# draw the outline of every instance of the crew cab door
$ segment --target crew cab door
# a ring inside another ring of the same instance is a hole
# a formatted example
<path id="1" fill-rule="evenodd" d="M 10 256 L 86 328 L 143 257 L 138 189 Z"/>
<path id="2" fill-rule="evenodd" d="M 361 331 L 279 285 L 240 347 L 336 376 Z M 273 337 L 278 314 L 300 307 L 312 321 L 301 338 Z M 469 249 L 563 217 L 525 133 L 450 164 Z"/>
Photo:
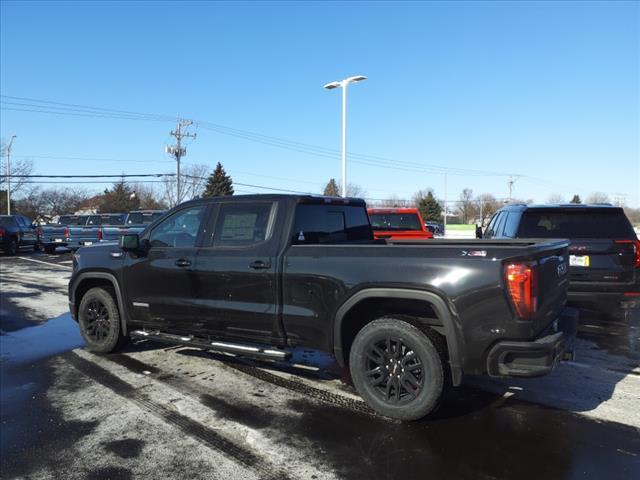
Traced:
<path id="1" fill-rule="evenodd" d="M 278 323 L 278 299 L 279 283 L 277 259 L 278 248 L 284 220 L 284 208 L 276 200 L 242 201 L 234 199 L 234 202 L 220 202 L 210 221 L 214 233 L 206 240 L 206 245 L 198 254 L 194 271 L 194 292 L 193 305 L 197 319 L 197 331 L 228 339 L 280 345 L 283 336 Z"/>
<path id="2" fill-rule="evenodd" d="M 176 211 L 166 218 L 140 239 L 142 243 L 148 243 L 148 250 L 143 253 L 126 253 L 125 267 L 123 271 L 125 299 L 132 322 L 170 332 L 191 333 L 194 321 L 192 304 L 194 295 L 193 270 L 197 251 L 204 233 L 207 215 L 211 209 L 206 205 L 191 205 Z"/>

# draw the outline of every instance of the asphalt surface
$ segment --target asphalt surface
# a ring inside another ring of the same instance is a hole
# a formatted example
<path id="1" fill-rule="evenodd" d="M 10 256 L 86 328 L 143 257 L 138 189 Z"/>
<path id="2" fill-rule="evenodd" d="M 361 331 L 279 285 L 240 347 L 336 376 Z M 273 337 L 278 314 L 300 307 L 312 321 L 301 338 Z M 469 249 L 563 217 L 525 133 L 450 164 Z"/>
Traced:
<path id="1" fill-rule="evenodd" d="M 85 351 L 76 325 L 67 312 L 66 286 L 71 269 L 71 255 L 63 253 L 56 255 L 34 254 L 0 258 L 0 478 L 128 479 L 133 478 L 234 478 L 383 479 L 412 478 L 447 479 L 627 479 L 640 477 L 640 311 L 621 321 L 582 311 L 576 361 L 563 364 L 547 378 L 514 381 L 470 378 L 464 387 L 453 390 L 440 410 L 430 418 L 414 423 L 399 423 L 376 416 L 341 378 L 343 374 L 327 354 L 299 349 L 290 364 L 258 362 L 187 348 L 176 348 L 144 342 L 131 343 L 118 354 L 95 355 Z"/>

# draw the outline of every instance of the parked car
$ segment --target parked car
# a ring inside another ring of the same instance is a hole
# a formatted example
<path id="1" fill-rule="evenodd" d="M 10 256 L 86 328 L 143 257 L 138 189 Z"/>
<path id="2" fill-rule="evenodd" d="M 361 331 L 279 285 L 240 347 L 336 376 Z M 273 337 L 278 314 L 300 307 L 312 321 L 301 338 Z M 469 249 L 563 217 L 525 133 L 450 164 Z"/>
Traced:
<path id="1" fill-rule="evenodd" d="M 569 352 L 577 321 L 575 310 L 566 310 L 568 247 L 567 240 L 461 241 L 438 240 L 395 243 L 375 239 L 364 201 L 355 199 L 277 195 L 253 195 L 199 199 L 181 204 L 139 234 L 122 235 L 119 245 L 105 243 L 80 249 L 75 256 L 69 287 L 69 306 L 90 351 L 113 352 L 128 336 L 272 360 L 287 360 L 295 346 L 332 352 L 339 364 L 349 369 L 357 390 L 373 409 L 386 416 L 407 420 L 421 418 L 438 406 L 447 384 L 460 385 L 465 374 L 500 376 L 534 376 L 547 374 Z"/>
<path id="2" fill-rule="evenodd" d="M 141 233 L 147 225 L 152 223 L 163 215 L 166 211 L 158 210 L 136 210 L 128 213 L 124 221 L 124 225 L 104 225 L 102 228 L 102 241 L 118 241 L 121 236 L 127 233 Z"/>
<path id="3" fill-rule="evenodd" d="M 18 253 L 20 249 L 27 249 L 37 250 L 39 247 L 38 243 L 36 227 L 31 220 L 21 215 L 0 215 L 0 249 L 8 255 L 14 255 Z"/>
<path id="4" fill-rule="evenodd" d="M 444 225 L 437 222 L 430 221 L 426 221 L 425 223 L 425 227 L 435 236 L 444 236 L 445 232 Z"/>
<path id="5" fill-rule="evenodd" d="M 415 208 L 369 208 L 368 211 L 375 239 L 428 239 L 433 238 L 434 234 L 427 229 L 419 211 Z"/>
<path id="6" fill-rule="evenodd" d="M 511 238 L 568 238 L 571 243 L 569 249 L 569 303 L 575 306 L 592 308 L 621 317 L 628 309 L 640 307 L 640 242 L 622 208 L 605 205 L 568 204 L 564 205 L 509 205 L 499 210 L 492 218 L 484 233 L 484 238 L 496 239 Z"/>

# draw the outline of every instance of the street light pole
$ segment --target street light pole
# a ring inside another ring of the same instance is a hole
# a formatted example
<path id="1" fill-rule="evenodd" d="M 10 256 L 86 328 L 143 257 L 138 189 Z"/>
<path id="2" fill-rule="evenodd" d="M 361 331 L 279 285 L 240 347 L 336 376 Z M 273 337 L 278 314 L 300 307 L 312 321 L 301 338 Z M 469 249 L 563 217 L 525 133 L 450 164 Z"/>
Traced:
<path id="1" fill-rule="evenodd" d="M 324 86 L 325 89 L 334 89 L 340 87 L 342 88 L 342 184 L 341 191 L 342 197 L 347 197 L 347 184 L 346 161 L 346 118 L 347 96 L 347 87 L 349 84 L 358 82 L 366 79 L 365 76 L 360 75 L 349 77 L 340 81 L 336 81 L 329 83 Z"/>
<path id="2" fill-rule="evenodd" d="M 12 144 L 17 135 L 13 135 L 7 147 L 7 215 L 10 215 L 10 198 L 11 178 L 11 174 L 10 159 Z"/>
<path id="3" fill-rule="evenodd" d="M 344 84 L 342 90 L 342 190 L 342 196 L 344 199 L 347 195 L 347 182 L 346 159 L 346 121 L 347 91 L 347 84 Z"/>

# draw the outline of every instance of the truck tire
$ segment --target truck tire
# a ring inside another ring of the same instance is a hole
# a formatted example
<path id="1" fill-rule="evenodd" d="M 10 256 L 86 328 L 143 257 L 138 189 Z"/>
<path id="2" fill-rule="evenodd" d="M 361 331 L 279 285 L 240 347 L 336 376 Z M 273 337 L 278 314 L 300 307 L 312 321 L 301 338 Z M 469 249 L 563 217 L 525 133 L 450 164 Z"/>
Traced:
<path id="1" fill-rule="evenodd" d="M 44 247 L 45 253 L 50 254 L 55 254 L 56 250 L 56 246 L 55 246 L 48 245 Z"/>
<path id="2" fill-rule="evenodd" d="M 116 350 L 124 341 L 121 329 L 120 317 L 117 305 L 110 290 L 103 287 L 96 287 L 87 291 L 82 298 L 78 311 L 78 318 L 81 334 L 86 343 L 87 350 L 99 353 L 107 353 Z"/>
<path id="3" fill-rule="evenodd" d="M 17 240 L 15 238 L 11 238 L 7 247 L 6 251 L 7 255 L 13 256 L 17 254 L 19 249 Z"/>
<path id="4" fill-rule="evenodd" d="M 434 341 L 425 333 L 407 322 L 389 317 L 384 317 L 369 323 L 358 332 L 350 350 L 350 370 L 355 387 L 363 399 L 377 412 L 388 417 L 403 420 L 418 420 L 436 409 L 443 395 L 445 386 L 445 375 L 443 358 Z"/>

